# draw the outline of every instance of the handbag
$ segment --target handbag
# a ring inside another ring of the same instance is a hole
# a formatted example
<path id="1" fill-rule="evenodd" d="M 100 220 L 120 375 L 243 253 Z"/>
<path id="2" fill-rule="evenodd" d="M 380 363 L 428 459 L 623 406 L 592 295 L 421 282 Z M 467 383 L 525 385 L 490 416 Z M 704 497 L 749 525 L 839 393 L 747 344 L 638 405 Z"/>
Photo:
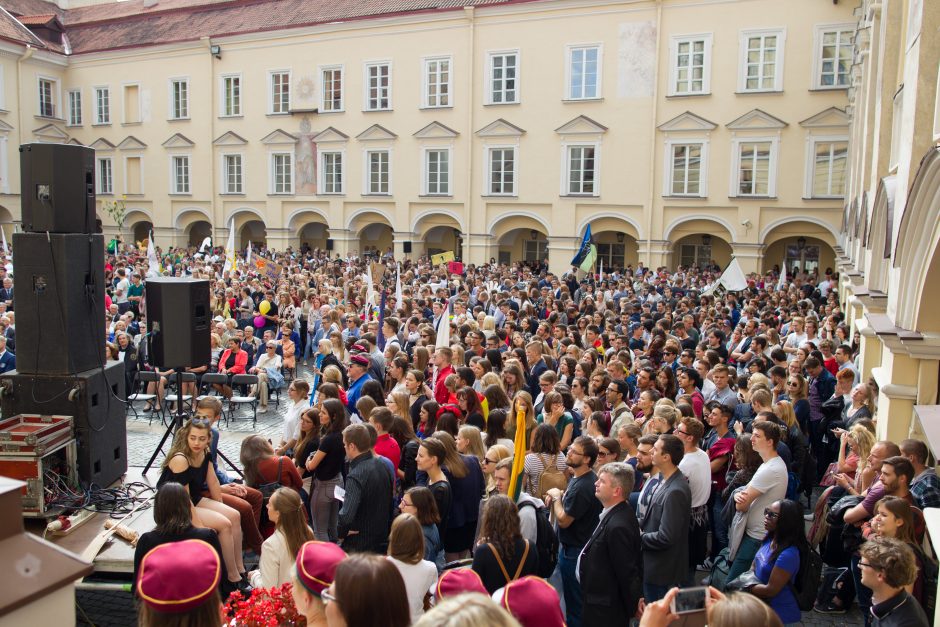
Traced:
<path id="1" fill-rule="evenodd" d="M 727 582 L 725 588 L 726 591 L 742 591 L 747 592 L 754 586 L 762 583 L 758 578 L 753 570 L 748 570 L 732 580 Z"/>
<path id="2" fill-rule="evenodd" d="M 261 492 L 263 499 L 263 503 L 265 506 L 274 493 L 283 486 L 280 482 L 282 468 L 284 457 L 280 456 L 278 463 L 278 470 L 274 481 L 262 484 L 258 486 L 258 490 Z"/>
<path id="3" fill-rule="evenodd" d="M 838 462 L 832 462 L 827 468 L 822 479 L 820 480 L 819 485 L 826 487 L 829 487 L 835 485 L 835 475 L 838 474 Z"/>

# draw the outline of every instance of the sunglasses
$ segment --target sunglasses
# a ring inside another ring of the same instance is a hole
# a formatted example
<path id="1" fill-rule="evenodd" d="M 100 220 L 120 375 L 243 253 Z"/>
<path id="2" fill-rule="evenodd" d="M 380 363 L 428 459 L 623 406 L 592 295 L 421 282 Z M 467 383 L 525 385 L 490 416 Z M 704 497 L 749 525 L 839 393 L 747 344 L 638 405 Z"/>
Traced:
<path id="1" fill-rule="evenodd" d="M 207 417 L 199 416 L 194 416 L 191 421 L 192 425 L 197 426 L 204 427 L 208 427 L 211 421 L 211 419 Z"/>
<path id="2" fill-rule="evenodd" d="M 498 460 L 492 460 L 488 458 L 484 458 L 483 463 L 485 465 L 494 464 L 498 463 Z"/>

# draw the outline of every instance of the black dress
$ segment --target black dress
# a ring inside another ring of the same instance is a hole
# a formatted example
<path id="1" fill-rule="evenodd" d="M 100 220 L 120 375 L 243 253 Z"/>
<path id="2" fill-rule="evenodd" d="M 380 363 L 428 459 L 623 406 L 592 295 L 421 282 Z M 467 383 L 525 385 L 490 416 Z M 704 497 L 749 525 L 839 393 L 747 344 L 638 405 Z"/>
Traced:
<path id="1" fill-rule="evenodd" d="M 472 568 L 480 577 L 489 594 L 492 594 L 509 583 L 493 551 L 488 544 L 479 544 L 474 551 Z M 533 545 L 529 545 L 527 554 L 525 550 L 527 541 L 520 538 L 514 542 L 512 557 L 509 561 L 504 556 L 500 556 L 508 576 L 513 579 L 518 570 L 520 577 L 531 575 L 537 575 L 538 567 L 538 554 Z M 525 560 L 520 569 L 520 563 L 525 553 Z"/>
<path id="2" fill-rule="evenodd" d="M 209 455 L 206 454 L 202 463 L 199 467 L 187 466 L 186 470 L 180 473 L 175 473 L 167 466 L 163 470 L 157 484 L 157 488 L 168 482 L 176 482 L 188 488 L 194 506 L 198 505 L 199 501 L 203 498 L 202 494 L 206 481 L 210 459 Z"/>

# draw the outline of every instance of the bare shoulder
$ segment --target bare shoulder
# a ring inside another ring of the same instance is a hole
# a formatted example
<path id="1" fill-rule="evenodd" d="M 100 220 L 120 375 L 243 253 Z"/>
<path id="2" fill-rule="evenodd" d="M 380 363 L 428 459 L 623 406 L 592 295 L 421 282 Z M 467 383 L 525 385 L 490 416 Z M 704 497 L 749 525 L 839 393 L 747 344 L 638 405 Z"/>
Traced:
<path id="1" fill-rule="evenodd" d="M 188 458 L 182 453 L 178 453 L 169 460 L 168 466 L 171 471 L 175 473 L 180 473 L 185 471 L 190 465 Z"/>

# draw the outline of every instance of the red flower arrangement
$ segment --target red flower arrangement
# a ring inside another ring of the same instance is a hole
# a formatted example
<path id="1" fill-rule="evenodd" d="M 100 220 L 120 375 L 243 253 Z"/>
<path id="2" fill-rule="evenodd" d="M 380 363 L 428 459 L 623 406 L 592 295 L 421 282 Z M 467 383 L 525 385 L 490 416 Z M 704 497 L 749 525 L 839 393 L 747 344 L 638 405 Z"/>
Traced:
<path id="1" fill-rule="evenodd" d="M 306 627 L 306 619 L 297 612 L 291 592 L 292 584 L 286 583 L 279 587 L 265 588 L 255 588 L 247 599 L 238 591 L 232 593 L 222 607 L 221 614 L 223 625 L 230 625 L 234 627 Z"/>

